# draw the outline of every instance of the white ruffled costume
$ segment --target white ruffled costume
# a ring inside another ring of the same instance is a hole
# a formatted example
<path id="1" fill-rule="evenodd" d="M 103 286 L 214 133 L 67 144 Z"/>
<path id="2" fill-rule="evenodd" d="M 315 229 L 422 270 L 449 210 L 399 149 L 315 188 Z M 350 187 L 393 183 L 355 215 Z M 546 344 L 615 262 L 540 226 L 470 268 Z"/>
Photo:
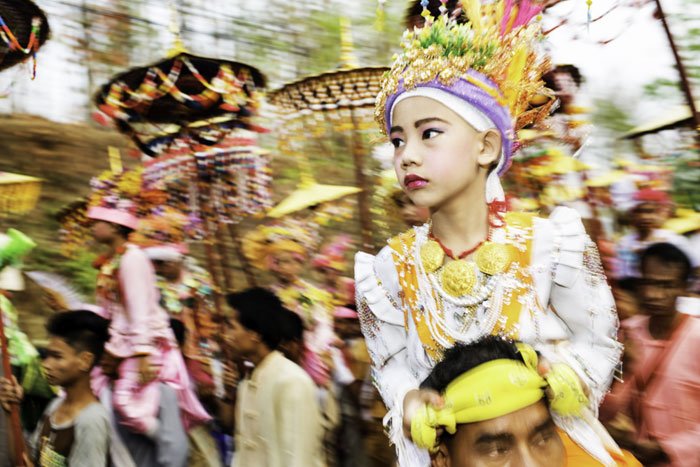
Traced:
<path id="1" fill-rule="evenodd" d="M 590 390 L 590 409 L 595 417 L 600 402 L 609 387 L 622 348 L 616 340 L 617 320 L 613 298 L 602 270 L 596 247 L 585 232 L 579 216 L 573 209 L 560 207 L 555 210 L 549 219 L 536 218 L 533 227 L 532 260 L 528 270 L 533 276 L 534 290 L 537 300 L 547 308 L 544 313 L 533 304 L 527 312 L 521 312 L 517 338 L 530 344 L 551 362 L 564 362 L 577 372 Z M 416 448 L 402 432 L 403 398 L 408 391 L 418 388 L 436 363 L 428 356 L 411 320 L 404 317 L 410 311 L 403 308 L 398 274 L 394 264 L 392 249 L 387 245 L 375 256 L 362 252 L 356 255 L 355 272 L 359 315 L 373 365 L 374 381 L 389 411 L 385 421 L 388 426 L 391 441 L 395 444 L 401 467 L 429 466 L 428 452 Z M 595 429 L 582 419 L 559 419 L 555 421 L 574 441 L 606 465 L 612 461 Z M 499 286 L 495 286 L 494 298 L 479 306 L 476 314 L 478 322 L 465 334 L 471 334 L 471 342 L 491 333 L 486 317 L 498 303 Z M 415 251 L 409 252 L 416 261 L 420 261 L 418 251 L 427 238 L 428 226 L 415 227 Z M 428 282 L 422 284 L 426 289 L 418 291 L 421 303 L 432 301 L 424 296 L 428 286 Z"/>

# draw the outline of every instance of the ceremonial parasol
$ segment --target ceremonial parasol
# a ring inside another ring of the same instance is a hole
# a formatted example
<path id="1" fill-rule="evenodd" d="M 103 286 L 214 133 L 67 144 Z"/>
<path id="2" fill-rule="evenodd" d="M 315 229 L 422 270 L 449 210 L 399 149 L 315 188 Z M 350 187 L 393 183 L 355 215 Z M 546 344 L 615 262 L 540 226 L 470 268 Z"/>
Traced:
<path id="1" fill-rule="evenodd" d="M 270 93 L 267 97 L 269 102 L 274 105 L 285 122 L 281 131 L 280 141 L 290 145 L 303 144 L 309 140 L 319 146 L 319 152 L 332 154 L 325 146 L 324 140 L 330 139 L 334 136 L 347 136 L 353 159 L 357 192 L 362 241 L 366 249 L 372 246 L 372 227 L 364 160 L 368 151 L 363 140 L 363 133 L 375 127 L 372 119 L 375 97 L 379 93 L 382 76 L 389 68 L 381 67 L 356 67 L 353 58 L 349 22 L 341 17 L 341 65 L 340 69 L 300 79 Z"/>
<path id="2" fill-rule="evenodd" d="M 96 95 L 95 102 L 101 112 L 114 120 L 119 131 L 130 137 L 143 154 L 154 159 L 147 163 L 145 176 L 149 185 L 169 192 L 196 208 L 209 269 L 215 284 L 221 289 L 231 290 L 233 286 L 223 233 L 225 226 L 240 254 L 240 245 L 234 223 L 225 224 L 227 219 L 240 220 L 241 213 L 252 214 L 269 208 L 267 189 L 269 174 L 266 157 L 257 145 L 257 133 L 264 131 L 255 121 L 260 101 L 260 92 L 267 82 L 262 73 L 252 66 L 230 60 L 198 56 L 186 51 L 179 37 L 179 28 L 174 17 L 171 30 L 175 35 L 175 45 L 166 58 L 148 66 L 135 68 L 115 76 Z M 238 209 L 250 191 L 238 189 L 249 185 L 245 178 L 261 186 L 256 192 L 258 204 L 246 210 Z M 243 257 L 239 254 L 249 283 L 255 281 Z M 222 311 L 221 293 L 217 293 L 217 310 Z M 223 280 L 219 279 L 218 266 Z"/>
<path id="3" fill-rule="evenodd" d="M 35 54 L 48 38 L 49 34 L 49 25 L 45 14 L 39 7 L 29 0 L 0 0 L 0 71 L 6 69 L 24 61 L 31 56 L 35 58 Z"/>

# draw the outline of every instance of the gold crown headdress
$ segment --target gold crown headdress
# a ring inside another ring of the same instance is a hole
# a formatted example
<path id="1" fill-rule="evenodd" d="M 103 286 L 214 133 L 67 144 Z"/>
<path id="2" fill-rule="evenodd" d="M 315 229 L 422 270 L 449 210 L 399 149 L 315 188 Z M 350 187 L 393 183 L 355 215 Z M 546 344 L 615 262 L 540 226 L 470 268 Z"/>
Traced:
<path id="1" fill-rule="evenodd" d="M 425 9 L 426 23 L 424 27 L 405 31 L 402 42 L 403 52 L 397 56 L 391 69 L 385 76 L 380 93 L 377 98 L 375 116 L 383 131 L 388 133 L 391 123 L 391 111 L 396 98 L 404 92 L 420 87 L 437 88 L 465 101 L 478 109 L 495 124 L 504 138 L 504 143 L 513 143 L 514 131 L 543 118 L 550 113 L 553 100 L 538 108 L 531 108 L 532 97 L 549 93 L 540 77 L 550 66 L 549 59 L 540 52 L 538 45 L 543 36 L 539 21 L 532 21 L 543 10 L 544 4 L 535 0 L 499 0 L 483 3 L 479 0 L 463 0 L 462 5 L 467 22 L 462 24 L 447 14 L 446 8 L 441 7 L 442 14 L 434 20 Z M 504 167 L 512 152 L 511 144 L 504 144 Z"/>

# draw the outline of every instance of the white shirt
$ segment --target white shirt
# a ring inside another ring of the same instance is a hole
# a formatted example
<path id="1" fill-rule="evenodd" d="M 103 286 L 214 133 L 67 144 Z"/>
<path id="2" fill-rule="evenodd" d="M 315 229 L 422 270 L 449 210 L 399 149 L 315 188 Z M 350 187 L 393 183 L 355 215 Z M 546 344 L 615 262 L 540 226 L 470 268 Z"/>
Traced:
<path id="1" fill-rule="evenodd" d="M 232 467 L 324 467 L 325 463 L 322 448 L 322 440 L 323 432 L 319 412 L 316 386 L 304 370 L 277 351 L 273 351 L 254 369 L 250 377 L 239 384 L 236 412 L 235 451 Z"/>
<path id="2" fill-rule="evenodd" d="M 595 415 L 599 403 L 609 386 L 621 352 L 621 345 L 615 340 L 618 322 L 613 298 L 603 272 L 595 245 L 586 234 L 579 215 L 573 209 L 560 207 L 555 209 L 549 219 L 535 218 L 532 232 L 531 263 L 527 268 L 533 279 L 533 290 L 523 298 L 530 304 L 536 299 L 543 307 L 527 305 L 521 310 L 517 338 L 530 344 L 552 363 L 563 362 L 576 371 L 591 391 L 591 410 Z M 424 348 L 411 319 L 404 320 L 398 274 L 393 261 L 393 250 L 388 246 L 375 256 L 360 252 L 356 257 L 355 272 L 359 314 L 373 365 L 373 376 L 389 412 L 384 422 L 390 422 L 390 438 L 396 446 L 400 467 L 424 467 L 430 464 L 427 452 L 419 449 L 404 437 L 402 429 L 402 406 L 405 393 L 417 387 L 428 376 L 434 365 Z M 554 419 L 574 440 L 602 462 L 612 461 L 594 427 L 580 419 L 558 419 Z M 419 257 L 420 246 L 426 241 L 428 229 L 426 225 L 414 228 L 416 235 L 413 257 Z M 472 342 L 490 333 L 493 328 L 482 330 L 484 319 L 478 319 L 470 327 L 477 327 L 466 342 Z M 419 300 L 425 311 L 430 309 L 430 291 L 422 295 L 419 275 Z M 476 311 L 476 316 L 485 317 L 492 308 L 484 301 Z M 495 293 L 488 303 L 500 303 Z"/>

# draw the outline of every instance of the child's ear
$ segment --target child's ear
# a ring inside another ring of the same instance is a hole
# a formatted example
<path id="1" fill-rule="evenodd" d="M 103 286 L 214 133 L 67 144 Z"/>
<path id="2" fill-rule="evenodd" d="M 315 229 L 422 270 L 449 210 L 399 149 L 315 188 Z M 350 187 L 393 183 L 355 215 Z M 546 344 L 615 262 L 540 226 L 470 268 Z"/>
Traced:
<path id="1" fill-rule="evenodd" d="M 79 363 L 79 367 L 81 371 L 88 372 L 90 371 L 95 363 L 95 355 L 92 353 L 87 351 L 83 351 L 78 354 Z"/>
<path id="2" fill-rule="evenodd" d="M 478 156 L 478 163 L 481 167 L 490 168 L 493 164 L 497 162 L 501 154 L 502 144 L 502 138 L 500 133 L 495 129 L 489 129 L 481 133 L 481 150 Z"/>
<path id="3" fill-rule="evenodd" d="M 451 463 L 449 455 L 449 452 L 445 443 L 441 442 L 436 452 L 431 454 L 431 467 L 450 467 Z"/>

